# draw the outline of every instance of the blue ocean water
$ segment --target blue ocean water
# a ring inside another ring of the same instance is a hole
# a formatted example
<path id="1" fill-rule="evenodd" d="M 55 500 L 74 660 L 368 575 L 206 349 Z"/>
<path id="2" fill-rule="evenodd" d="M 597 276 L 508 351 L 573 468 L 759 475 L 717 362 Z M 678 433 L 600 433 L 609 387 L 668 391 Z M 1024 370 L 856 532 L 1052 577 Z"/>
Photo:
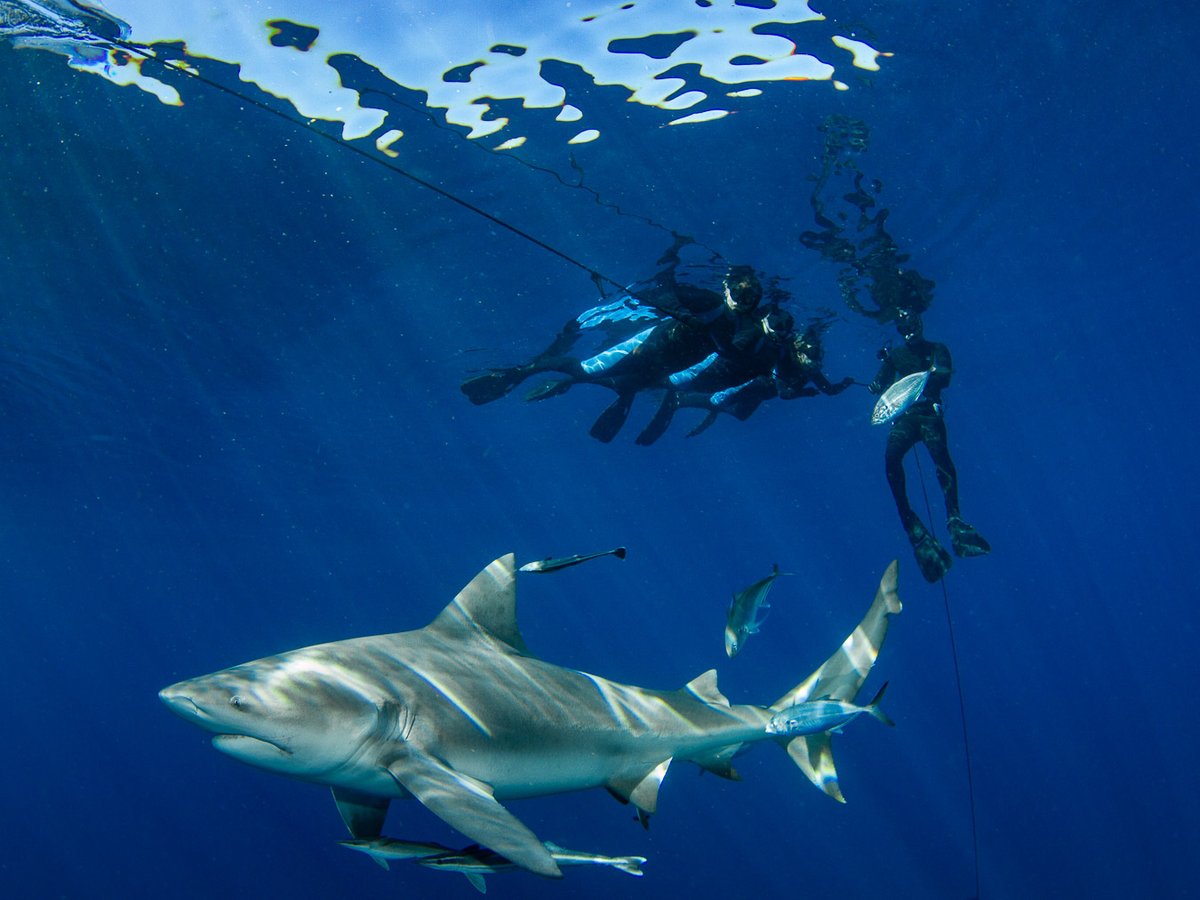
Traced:
<path id="1" fill-rule="evenodd" d="M 457 130 L 428 127 L 408 168 L 608 275 L 645 278 L 671 239 L 641 215 L 788 280 L 798 310 L 842 309 L 828 340 L 827 372 L 869 380 L 889 331 L 841 308 L 834 268 L 800 246 L 825 116 L 852 115 L 872 128 L 859 168 L 883 183 L 891 233 L 938 288 L 925 330 L 955 352 L 947 418 L 965 514 L 993 543 L 990 557 L 957 561 L 945 582 L 958 654 L 956 673 L 942 589 L 919 578 L 882 475 L 883 431 L 870 427 L 867 392 L 768 404 L 744 424 L 728 418 L 692 440 L 680 425 L 650 449 L 632 444 L 650 402 L 611 445 L 586 435 L 609 396 L 587 387 L 536 405 L 513 398 L 474 408 L 458 390 L 468 372 L 525 358 L 598 297 L 590 278 L 566 261 L 323 137 L 209 86 L 191 84 L 182 109 L 69 69 L 57 55 L 0 45 L 3 225 L 0 396 L 3 407 L 3 764 L 7 812 L 0 892 L 13 897 L 474 896 L 462 878 L 399 864 L 387 873 L 334 845 L 345 833 L 325 789 L 279 778 L 226 759 L 156 699 L 165 684 L 297 646 L 424 625 L 486 563 L 510 550 L 527 559 L 626 545 L 630 555 L 519 583 L 525 640 L 544 659 L 636 684 L 671 689 L 716 665 L 724 693 L 737 702 L 770 702 L 823 661 L 863 614 L 886 563 L 899 557 L 904 605 L 868 687 L 887 681 L 892 730 L 857 721 L 834 741 L 846 806 L 817 793 L 782 753 L 763 745 L 739 760 L 740 784 L 672 769 L 649 831 L 600 791 L 509 804 L 538 835 L 570 847 L 648 857 L 644 878 L 573 869 L 562 884 L 518 872 L 489 879 L 492 896 L 826 896 L 969 897 L 1006 897 L 1191 897 L 1196 823 L 1194 680 L 1195 407 L 1187 364 L 1196 329 L 1195 168 L 1197 15 L 1189 9 L 1013 2 L 974 8 L 866 3 L 825 10 L 896 54 L 851 89 L 773 90 L 724 119 L 694 128 L 661 128 L 614 89 L 578 85 L 605 126 L 600 141 L 571 149 L 590 186 L 622 216 L 548 174 L 474 147 Z M 775 585 L 771 618 L 734 661 L 722 651 L 728 597 L 776 564 L 798 575 Z M 395 804 L 387 833 L 457 845 L 463 840 L 418 804 Z M 956 678 L 960 676 L 971 754 L 977 858 Z M 566 152 L 529 152 L 541 166 L 570 177 Z"/>

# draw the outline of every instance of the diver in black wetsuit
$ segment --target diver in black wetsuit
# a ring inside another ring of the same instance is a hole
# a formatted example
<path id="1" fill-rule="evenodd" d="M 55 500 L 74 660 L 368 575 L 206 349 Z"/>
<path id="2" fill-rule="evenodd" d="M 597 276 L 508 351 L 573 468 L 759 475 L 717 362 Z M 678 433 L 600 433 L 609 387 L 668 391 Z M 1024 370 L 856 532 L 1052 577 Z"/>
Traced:
<path id="1" fill-rule="evenodd" d="M 654 321 L 636 333 L 592 357 L 582 360 L 566 354 L 581 331 L 581 319 L 573 320 L 546 350 L 519 366 L 491 370 L 466 380 L 461 389 L 473 403 L 482 404 L 502 397 L 528 377 L 543 372 L 559 372 L 567 377 L 538 386 L 525 399 L 539 400 L 565 393 L 575 383 L 593 383 L 610 387 L 618 396 L 593 424 L 589 434 L 605 443 L 612 440 L 626 421 L 636 393 L 663 381 L 669 374 L 689 368 L 712 353 L 731 358 L 750 351 L 761 335 L 760 315 L 755 315 L 763 294 L 761 283 L 750 266 L 731 266 L 723 278 L 721 292 L 678 283 L 672 277 L 661 279 L 646 289 L 638 290 L 631 308 L 658 311 Z"/>
<path id="2" fill-rule="evenodd" d="M 945 344 L 925 340 L 920 313 L 902 308 L 896 315 L 897 330 L 904 341 L 903 345 L 886 352 L 881 366 L 869 388 L 872 393 L 880 394 L 902 377 L 918 372 L 932 371 L 920 398 L 893 420 L 885 451 L 886 476 L 903 526 L 913 547 L 918 564 L 925 579 L 932 583 L 942 578 L 951 565 L 952 558 L 928 530 L 912 508 L 907 497 L 903 458 L 917 443 L 924 443 L 935 465 L 937 479 L 944 495 L 948 529 L 955 554 L 962 558 L 990 553 L 990 544 L 960 516 L 956 470 L 949 453 L 940 392 L 949 385 L 953 370 L 950 352 Z"/>
<path id="3" fill-rule="evenodd" d="M 813 323 L 800 336 L 794 333 L 792 316 L 784 310 L 773 310 L 761 319 L 763 336 L 753 353 L 747 353 L 737 360 L 715 359 L 711 357 L 696 367 L 670 376 L 667 393 L 654 417 L 637 439 L 637 444 L 651 445 L 666 431 L 677 409 L 687 407 L 705 409 L 709 415 L 688 436 L 698 435 L 712 425 L 722 411 L 744 422 L 763 402 L 773 398 L 789 399 L 820 394 L 835 396 L 855 382 L 848 377 L 834 385 L 821 370 L 822 356 L 821 335 L 827 323 Z"/>

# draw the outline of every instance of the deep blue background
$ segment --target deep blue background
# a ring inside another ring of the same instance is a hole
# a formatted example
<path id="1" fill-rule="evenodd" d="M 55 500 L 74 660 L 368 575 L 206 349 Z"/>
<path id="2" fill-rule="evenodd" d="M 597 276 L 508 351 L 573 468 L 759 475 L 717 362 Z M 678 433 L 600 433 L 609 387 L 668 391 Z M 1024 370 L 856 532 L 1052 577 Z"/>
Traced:
<path id="1" fill-rule="evenodd" d="M 571 847 L 649 856 L 642 881 L 606 871 L 571 871 L 564 886 L 521 874 L 491 878 L 493 896 L 748 896 L 752 893 L 965 898 L 975 887 L 962 734 L 942 591 L 918 578 L 882 476 L 883 431 L 869 427 L 866 393 L 769 405 L 744 425 L 728 419 L 693 441 L 677 430 L 648 450 L 631 444 L 648 405 L 615 444 L 600 446 L 585 431 L 608 398 L 587 388 L 532 407 L 514 398 L 476 409 L 457 390 L 469 369 L 524 358 L 596 295 L 580 271 L 329 142 L 206 88 L 190 85 L 184 110 L 68 70 L 59 57 L 0 46 L 1 165 L 0 490 L 5 835 L 0 880 L 4 896 L 474 896 L 462 879 L 398 864 L 389 874 L 333 844 L 344 832 L 326 792 L 234 764 L 158 703 L 156 690 L 179 679 L 311 642 L 423 626 L 484 563 L 511 549 L 525 559 L 628 544 L 631 556 L 521 583 L 522 625 L 531 648 L 552 661 L 651 687 L 677 687 L 713 664 L 734 701 L 769 702 L 809 672 L 859 619 L 888 560 L 900 556 L 905 604 L 870 686 L 887 678 L 894 731 L 858 722 L 836 741 L 846 807 L 818 794 L 780 753 L 766 746 L 741 759 L 742 784 L 672 770 L 648 834 L 602 792 L 511 804 L 538 834 Z M 841 95 L 822 84 L 775 87 L 731 118 L 693 129 L 655 129 L 660 117 L 613 100 L 603 139 L 576 150 L 592 188 L 743 261 L 789 276 L 802 310 L 838 305 L 833 269 L 799 248 L 822 116 L 837 111 L 868 120 L 874 140 L 860 166 L 884 182 L 892 232 L 939 288 L 925 328 L 954 349 L 957 376 L 946 400 L 965 513 L 994 544 L 990 558 L 957 562 L 946 582 L 957 636 L 974 768 L 983 896 L 1192 896 L 1196 825 L 1195 616 L 1195 270 L 1197 13 L 1110 4 L 1021 3 L 950 9 L 931 3 L 827 9 L 835 18 L 869 23 L 874 44 L 896 51 L 879 74 Z M 665 242 L 660 231 L 605 212 L 577 192 L 439 132 L 409 164 L 608 274 L 631 279 L 648 273 Z M 732 663 L 721 652 L 727 597 L 776 563 L 800 576 L 778 583 L 769 624 Z M 848 320 L 830 335 L 829 374 L 870 377 L 884 330 Z M 459 843 L 437 819 L 415 804 L 394 808 L 388 833 Z"/>

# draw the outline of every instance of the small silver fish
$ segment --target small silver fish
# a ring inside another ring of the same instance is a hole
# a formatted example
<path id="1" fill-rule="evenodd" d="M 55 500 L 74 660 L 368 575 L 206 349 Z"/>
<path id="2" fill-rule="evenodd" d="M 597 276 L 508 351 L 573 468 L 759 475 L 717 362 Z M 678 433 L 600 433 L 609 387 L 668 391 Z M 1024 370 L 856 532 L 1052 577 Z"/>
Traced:
<path id="1" fill-rule="evenodd" d="M 476 845 L 460 851 L 453 851 L 415 860 L 421 865 L 431 868 L 462 873 L 480 893 L 487 893 L 484 875 L 518 868 L 502 855 Z M 606 865 L 635 876 L 642 876 L 640 865 L 646 862 L 646 858 L 635 856 L 612 857 L 565 849 L 551 842 L 544 842 L 543 845 L 559 866 L 584 865 Z"/>
<path id="2" fill-rule="evenodd" d="M 767 734 L 793 737 L 830 731 L 839 733 L 846 724 L 865 713 L 892 727 L 895 723 L 882 711 L 879 705 L 887 688 L 886 682 L 867 706 L 858 706 L 851 702 L 829 699 L 807 701 L 788 707 L 776 713 L 767 724 Z"/>
<path id="3" fill-rule="evenodd" d="M 725 649 L 729 658 L 734 658 L 750 634 L 757 633 L 767 614 L 764 610 L 769 610 L 769 605 L 766 601 L 767 595 L 776 578 L 786 573 L 781 573 L 777 565 L 774 565 L 772 574 L 735 594 L 729 606 L 725 631 Z"/>
<path id="4" fill-rule="evenodd" d="M 435 843 L 410 842 L 381 836 L 373 839 L 358 839 L 337 841 L 339 845 L 365 853 L 384 869 L 389 869 L 388 860 L 415 860 L 454 852 L 451 848 Z"/>
<path id="5" fill-rule="evenodd" d="M 618 547 L 611 550 L 558 558 L 548 558 L 528 563 L 521 566 L 518 571 L 532 573 L 546 573 L 577 565 L 598 558 L 611 555 L 621 559 L 626 558 L 627 552 L 625 547 Z"/>
<path id="6" fill-rule="evenodd" d="M 918 372 L 903 377 L 887 388 L 879 398 L 874 408 L 871 420 L 872 424 L 887 424 L 919 400 L 931 374 L 935 370 L 931 369 L 926 371 Z"/>

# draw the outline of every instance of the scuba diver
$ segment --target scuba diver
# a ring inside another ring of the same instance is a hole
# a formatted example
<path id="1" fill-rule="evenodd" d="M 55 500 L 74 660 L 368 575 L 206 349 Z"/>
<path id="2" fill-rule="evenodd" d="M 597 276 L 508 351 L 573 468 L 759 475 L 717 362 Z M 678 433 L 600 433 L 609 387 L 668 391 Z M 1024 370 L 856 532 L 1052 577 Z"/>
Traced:
<path id="1" fill-rule="evenodd" d="M 790 399 L 821 394 L 835 396 L 856 382 L 848 377 L 834 385 L 821 370 L 823 355 L 821 338 L 828 325 L 826 319 L 812 323 L 799 336 L 793 332 L 793 317 L 784 310 L 772 310 L 761 321 L 765 338 L 754 353 L 738 361 L 708 358 L 696 367 L 669 376 L 666 393 L 654 417 L 635 442 L 646 447 L 654 443 L 668 428 L 676 410 L 686 407 L 704 409 L 709 415 L 686 436 L 696 436 L 715 423 L 720 413 L 726 413 L 744 422 L 764 402 L 773 398 Z"/>
<path id="2" fill-rule="evenodd" d="M 897 311 L 895 319 L 898 332 L 904 342 L 902 346 L 880 352 L 883 363 L 868 389 L 875 394 L 881 394 L 904 376 L 929 371 L 928 379 L 918 399 L 892 420 L 885 453 L 885 472 L 902 524 L 911 543 L 922 575 L 930 584 L 941 579 L 951 566 L 952 559 L 913 510 L 907 497 L 903 457 L 918 443 L 924 443 L 935 465 L 937 479 L 944 495 L 948 529 L 954 553 L 962 558 L 986 555 L 991 547 L 977 530 L 962 519 L 959 509 L 956 469 L 949 453 L 940 392 L 949 386 L 953 370 L 950 353 L 946 344 L 925 340 L 920 312 L 908 307 Z"/>
<path id="3" fill-rule="evenodd" d="M 527 394 L 526 400 L 537 401 L 562 394 L 578 383 L 600 384 L 614 390 L 618 396 L 599 416 L 588 433 L 601 442 L 611 442 L 626 421 L 637 392 L 663 382 L 670 374 L 692 367 L 711 355 L 735 359 L 754 350 L 762 334 L 760 304 L 763 294 L 762 284 L 750 266 L 731 265 L 722 279 L 720 292 L 677 282 L 672 273 L 605 306 L 594 308 L 568 323 L 546 350 L 521 365 L 489 370 L 466 380 L 461 386 L 464 394 L 477 406 L 502 397 L 527 378 L 543 372 L 556 372 L 566 376 L 541 385 Z M 620 325 L 626 328 L 632 323 L 643 328 L 589 358 L 582 359 L 566 354 L 584 329 Z"/>

